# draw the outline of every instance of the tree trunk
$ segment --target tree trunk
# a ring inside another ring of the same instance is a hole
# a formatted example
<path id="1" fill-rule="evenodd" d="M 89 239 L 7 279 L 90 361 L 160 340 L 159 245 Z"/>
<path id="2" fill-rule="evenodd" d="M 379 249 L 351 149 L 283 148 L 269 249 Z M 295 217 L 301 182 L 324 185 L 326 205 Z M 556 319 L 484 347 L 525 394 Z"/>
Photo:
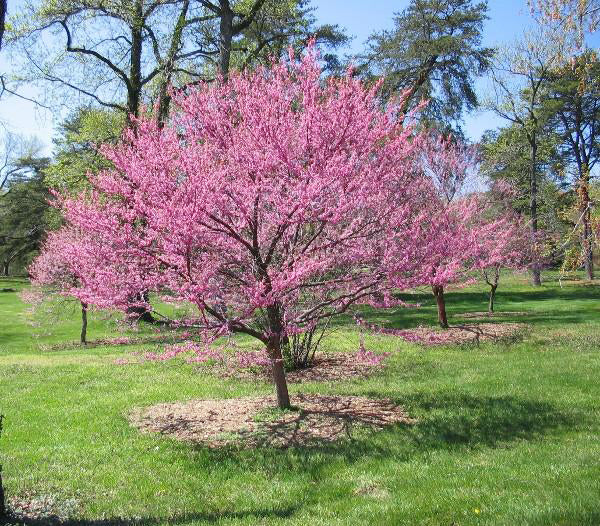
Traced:
<path id="1" fill-rule="evenodd" d="M 82 325 L 81 330 L 80 343 L 86 345 L 87 343 L 87 338 L 86 340 L 87 332 L 87 315 L 88 307 L 87 303 L 81 302 Z"/>
<path id="2" fill-rule="evenodd" d="M 0 50 L 2 47 L 3 37 L 5 30 L 5 23 L 7 11 L 7 0 L 0 0 Z"/>
<path id="3" fill-rule="evenodd" d="M 272 361 L 272 374 L 276 390 L 278 407 L 282 409 L 289 409 L 291 405 L 289 395 L 285 373 L 283 359 L 281 351 L 281 345 L 279 337 L 275 337 L 268 343 L 267 350 Z"/>
<path id="4" fill-rule="evenodd" d="M 157 123 L 162 127 L 166 123 L 169 113 L 171 98 L 168 92 L 169 84 L 170 84 L 175 63 L 175 58 L 181 45 L 182 35 L 186 22 L 187 13 L 189 8 L 189 0 L 184 0 L 182 6 L 173 34 L 171 38 L 171 42 L 165 65 L 159 90 L 159 94 L 157 116 Z"/>
<path id="5" fill-rule="evenodd" d="M 438 313 L 438 321 L 441 327 L 445 329 L 449 327 L 445 306 L 444 287 L 435 284 L 432 288 L 433 294 L 436 298 Z"/>
<path id="6" fill-rule="evenodd" d="M 591 211 L 590 204 L 591 200 L 589 194 L 589 171 L 584 164 L 580 178 L 580 182 L 578 190 L 580 203 L 579 209 L 582 217 L 583 230 L 582 235 L 582 246 L 584 265 L 586 276 L 588 280 L 594 280 L 593 249 L 593 231 L 591 225 Z"/>
<path id="7" fill-rule="evenodd" d="M 269 322 L 269 328 L 270 334 L 267 345 L 267 350 L 272 362 L 272 370 L 273 380 L 276 388 L 278 407 L 282 409 L 290 409 L 290 401 L 281 349 L 283 327 L 282 326 L 280 313 L 278 308 L 274 306 L 267 308 L 267 315 Z"/>
<path id="8" fill-rule="evenodd" d="M 0 519 L 6 517 L 7 513 L 5 499 L 2 476 L 2 466 L 0 463 Z M 1 438 L 2 432 L 4 415 L 0 415 L 0 436 Z"/>
<path id="9" fill-rule="evenodd" d="M 530 140 L 531 150 L 530 184 L 530 206 L 531 224 L 532 240 L 535 244 L 538 242 L 538 222 L 537 199 L 538 190 L 537 185 L 537 139 L 534 134 Z M 541 286 L 541 273 L 539 263 L 536 259 L 533 264 L 531 269 L 532 277 L 532 284 L 535 286 Z"/>
<path id="10" fill-rule="evenodd" d="M 219 71 L 222 76 L 223 80 L 227 80 L 230 66 L 231 49 L 233 37 L 233 12 L 231 9 L 229 0 L 220 0 L 220 23 L 219 46 Z"/>
<path id="11" fill-rule="evenodd" d="M 494 312 L 494 303 L 497 286 L 498 285 L 490 285 L 490 290 L 488 308 L 488 313 L 491 314 Z"/>
<path id="12" fill-rule="evenodd" d="M 135 13 L 131 28 L 131 46 L 130 69 L 127 104 L 128 116 L 127 115 L 128 124 L 131 124 L 131 117 L 137 117 L 139 114 L 139 110 L 141 99 L 142 83 L 141 70 L 144 16 L 143 15 L 143 0 L 136 0 L 134 7 Z"/>
<path id="13" fill-rule="evenodd" d="M 10 262 L 11 261 L 7 260 L 3 262 L 3 274 L 6 278 L 7 277 L 9 276 Z"/>

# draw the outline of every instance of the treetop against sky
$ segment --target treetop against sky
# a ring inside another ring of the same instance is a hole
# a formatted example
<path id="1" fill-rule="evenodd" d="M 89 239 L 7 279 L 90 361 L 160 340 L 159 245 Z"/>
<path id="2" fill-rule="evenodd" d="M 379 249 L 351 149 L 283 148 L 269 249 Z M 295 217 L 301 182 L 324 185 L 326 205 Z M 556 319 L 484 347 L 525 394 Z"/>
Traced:
<path id="1" fill-rule="evenodd" d="M 353 57 L 365 51 L 365 42 L 373 32 L 393 28 L 393 15 L 405 9 L 409 4 L 408 0 L 380 0 L 376 2 L 364 2 L 360 0 L 313 0 L 310 4 L 316 8 L 315 13 L 318 24 L 337 24 L 347 32 L 351 39 L 348 44 L 339 51 L 341 55 Z M 21 134 L 38 136 L 46 147 L 48 154 L 51 150 L 52 138 L 56 132 L 56 124 L 67 115 L 53 118 L 51 112 L 26 101 L 8 97 L 0 103 L 0 119 L 10 130 Z M 488 0 L 489 18 L 484 25 L 482 45 L 490 47 L 500 46 L 511 42 L 520 35 L 522 31 L 533 24 L 527 4 L 524 0 Z M 501 124 L 498 118 L 491 113 L 482 110 L 466 115 L 464 129 L 468 137 L 477 141 L 485 130 L 494 128 Z M 489 87 L 486 79 L 479 79 L 476 84 L 476 91 L 481 95 Z M 7 70 L 10 65 L 10 57 L 5 53 L 0 58 L 0 70 Z M 35 99 L 39 94 L 34 88 L 23 87 L 21 93 Z M 13 13 L 23 4 L 23 0 L 14 0 L 9 7 L 9 12 Z M 593 37 L 592 46 L 600 40 L 597 35 Z"/>

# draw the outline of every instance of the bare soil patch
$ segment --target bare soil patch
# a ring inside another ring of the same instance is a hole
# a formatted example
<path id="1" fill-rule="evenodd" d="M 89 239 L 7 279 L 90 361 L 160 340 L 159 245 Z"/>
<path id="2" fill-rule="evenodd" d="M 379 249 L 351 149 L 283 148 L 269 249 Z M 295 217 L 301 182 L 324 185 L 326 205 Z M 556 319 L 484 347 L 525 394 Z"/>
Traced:
<path id="1" fill-rule="evenodd" d="M 365 378 L 383 369 L 383 361 L 377 364 L 367 363 L 358 359 L 356 353 L 343 352 L 335 353 L 317 353 L 308 367 L 285 372 L 288 383 L 319 382 L 328 382 L 346 380 L 357 378 Z M 271 367 L 233 368 L 219 368 L 219 373 L 224 377 L 245 380 L 262 380 L 266 382 L 272 382 Z"/>
<path id="2" fill-rule="evenodd" d="M 145 432 L 156 432 L 167 435 L 179 440 L 195 442 L 214 448 L 232 445 L 240 447 L 254 447 L 265 446 L 282 448 L 301 445 L 314 445 L 352 437 L 352 431 L 361 428 L 381 429 L 386 426 L 399 423 L 411 424 L 415 422 L 398 406 L 388 399 L 373 399 L 356 396 L 297 394 L 292 397 L 293 410 L 277 410 L 275 396 L 253 397 L 219 400 L 195 400 L 178 403 L 160 404 L 134 411 L 130 416 L 131 424 Z"/>

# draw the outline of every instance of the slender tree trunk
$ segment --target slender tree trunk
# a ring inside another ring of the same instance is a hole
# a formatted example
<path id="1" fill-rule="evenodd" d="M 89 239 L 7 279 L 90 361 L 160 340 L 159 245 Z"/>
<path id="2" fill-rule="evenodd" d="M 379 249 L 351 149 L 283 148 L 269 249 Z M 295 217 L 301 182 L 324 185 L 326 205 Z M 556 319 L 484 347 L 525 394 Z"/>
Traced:
<path id="1" fill-rule="evenodd" d="M 159 93 L 157 116 L 157 121 L 161 127 L 164 126 L 169 114 L 171 98 L 168 91 L 171 80 L 175 62 L 175 58 L 181 46 L 182 35 L 186 22 L 187 14 L 189 7 L 189 0 L 184 0 L 182 6 L 173 34 L 171 38 L 171 42 L 162 77 Z"/>
<path id="2" fill-rule="evenodd" d="M 531 223 L 532 241 L 536 243 L 538 242 L 538 220 L 537 199 L 538 195 L 537 178 L 537 138 L 533 135 L 530 141 L 531 149 L 530 185 L 530 207 Z M 532 284 L 535 286 L 541 286 L 541 273 L 540 266 L 538 261 L 534 261 L 531 271 L 532 275 Z"/>
<path id="3" fill-rule="evenodd" d="M 230 66 L 231 50 L 233 35 L 233 12 L 231 8 L 229 0 L 220 0 L 220 22 L 219 45 L 219 71 L 225 81 L 227 80 Z"/>
<path id="4" fill-rule="evenodd" d="M 11 261 L 7 260 L 3 262 L 3 273 L 5 277 L 9 277 L 10 262 Z"/>
<path id="5" fill-rule="evenodd" d="M 270 335 L 267 345 L 267 350 L 272 362 L 272 370 L 273 380 L 276 388 L 278 407 L 282 409 L 290 409 L 290 400 L 285 372 L 283 358 L 281 349 L 282 337 L 282 325 L 278 307 L 270 307 L 266 309 L 269 322 Z"/>
<path id="6" fill-rule="evenodd" d="M 490 289 L 488 307 L 488 313 L 491 314 L 494 312 L 494 304 L 497 285 L 492 284 L 491 286 L 490 284 Z"/>
<path id="7" fill-rule="evenodd" d="M 7 516 L 6 515 L 6 508 L 5 497 L 4 493 L 2 477 L 1 466 L 0 467 L 0 519 Z"/>
<path id="8" fill-rule="evenodd" d="M 3 486 L 2 473 L 2 466 L 0 463 L 0 519 L 6 517 L 7 513 L 4 490 Z M 0 415 L 0 436 L 1 438 L 2 432 L 4 415 Z"/>
<path id="9" fill-rule="evenodd" d="M 87 318 L 88 304 L 83 302 L 81 302 L 82 325 L 81 330 L 80 343 L 86 345 L 87 343 Z"/>
<path id="10" fill-rule="evenodd" d="M 7 0 L 0 0 L 0 50 L 2 47 L 3 37 L 5 30 L 5 23 L 7 11 Z"/>
<path id="11" fill-rule="evenodd" d="M 444 290 L 443 286 L 435 285 L 431 288 L 436 299 L 438 312 L 438 322 L 442 328 L 449 328 L 446 311 L 445 304 Z"/>
<path id="12" fill-rule="evenodd" d="M 134 19 L 131 28 L 131 47 L 130 70 L 127 105 L 128 113 L 128 124 L 131 124 L 131 117 L 138 117 L 141 100 L 142 83 L 141 69 L 143 38 L 142 32 L 144 23 L 143 10 L 143 0 L 135 0 L 134 8 L 135 12 Z"/>
<path id="13" fill-rule="evenodd" d="M 580 178 L 580 184 L 578 190 L 580 201 L 579 209 L 582 216 L 583 231 L 582 234 L 582 246 L 584 265 L 586 276 L 588 280 L 594 280 L 593 249 L 593 233 L 591 225 L 591 211 L 590 204 L 591 200 L 589 194 L 589 171 L 584 164 Z"/>

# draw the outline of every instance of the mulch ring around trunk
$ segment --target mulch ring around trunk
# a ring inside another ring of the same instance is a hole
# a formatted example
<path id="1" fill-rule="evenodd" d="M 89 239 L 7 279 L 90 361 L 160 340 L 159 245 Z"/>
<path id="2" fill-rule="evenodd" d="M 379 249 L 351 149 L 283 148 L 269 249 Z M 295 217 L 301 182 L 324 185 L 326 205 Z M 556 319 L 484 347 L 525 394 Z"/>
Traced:
<path id="1" fill-rule="evenodd" d="M 291 401 L 293 406 L 292 410 L 281 410 L 276 408 L 275 396 L 214 400 L 194 400 L 186 402 L 158 404 L 147 408 L 134 410 L 129 416 L 131 424 L 144 432 L 157 432 L 179 440 L 199 443 L 212 448 L 227 446 L 246 447 L 259 447 L 263 446 L 284 448 L 292 446 L 315 445 L 351 437 L 354 429 L 381 429 L 386 426 L 399 423 L 410 424 L 416 422 L 407 416 L 401 408 L 388 399 L 371 399 L 367 397 L 305 394 L 294 394 Z"/>
<path id="2" fill-rule="evenodd" d="M 456 314 L 452 316 L 456 318 L 471 319 L 500 318 L 509 317 L 520 317 L 527 316 L 530 312 L 520 311 L 503 311 L 490 313 L 486 311 L 479 312 L 469 312 L 461 314 Z"/>
<path id="3" fill-rule="evenodd" d="M 346 380 L 357 378 L 365 378 L 381 370 L 383 366 L 384 357 L 382 355 L 380 363 L 368 363 L 360 360 L 355 353 L 341 352 L 333 353 L 317 353 L 309 366 L 305 368 L 297 369 L 286 372 L 287 383 L 316 382 L 326 382 Z M 272 382 L 271 367 L 254 367 L 248 368 L 224 368 L 219 370 L 219 374 L 223 377 L 244 380 L 261 380 L 267 382 Z"/>

